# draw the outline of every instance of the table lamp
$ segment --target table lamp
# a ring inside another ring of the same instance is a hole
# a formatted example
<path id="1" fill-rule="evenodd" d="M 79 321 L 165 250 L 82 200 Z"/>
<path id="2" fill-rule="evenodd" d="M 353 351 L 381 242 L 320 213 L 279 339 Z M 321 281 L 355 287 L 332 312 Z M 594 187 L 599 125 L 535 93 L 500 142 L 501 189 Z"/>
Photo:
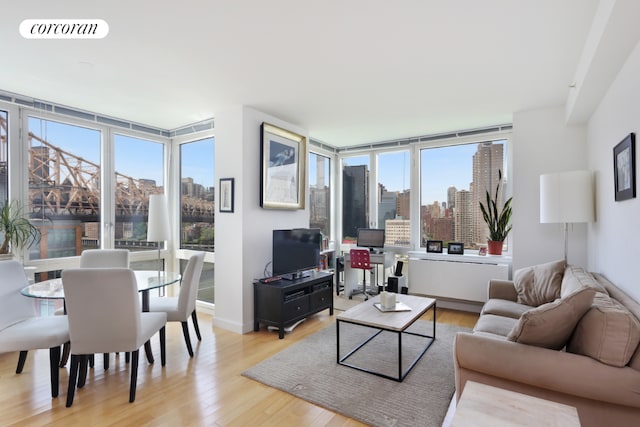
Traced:
<path id="1" fill-rule="evenodd" d="M 161 267 L 160 255 L 161 247 L 161 242 L 168 240 L 170 236 L 168 214 L 167 201 L 164 194 L 151 194 L 149 198 L 148 225 L 147 234 L 147 241 L 158 242 L 158 272 L 160 275 Z"/>
<path id="2" fill-rule="evenodd" d="M 592 222 L 594 218 L 594 205 L 592 181 L 592 172 L 584 170 L 572 171 L 540 175 L 540 223 L 564 223 L 564 259 L 566 265 L 568 248 L 568 224 Z"/>

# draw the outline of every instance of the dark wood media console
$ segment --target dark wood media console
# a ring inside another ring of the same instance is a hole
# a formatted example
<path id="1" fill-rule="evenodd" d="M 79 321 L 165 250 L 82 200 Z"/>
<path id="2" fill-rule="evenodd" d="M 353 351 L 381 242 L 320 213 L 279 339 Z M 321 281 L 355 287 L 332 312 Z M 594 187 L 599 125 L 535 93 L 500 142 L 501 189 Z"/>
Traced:
<path id="1" fill-rule="evenodd" d="M 275 326 L 279 328 L 279 339 L 284 338 L 285 327 L 316 313 L 328 308 L 333 316 L 333 272 L 317 272 L 313 271 L 308 277 L 292 280 L 281 280 L 269 283 L 254 282 L 254 330 L 258 331 L 261 324 Z"/>

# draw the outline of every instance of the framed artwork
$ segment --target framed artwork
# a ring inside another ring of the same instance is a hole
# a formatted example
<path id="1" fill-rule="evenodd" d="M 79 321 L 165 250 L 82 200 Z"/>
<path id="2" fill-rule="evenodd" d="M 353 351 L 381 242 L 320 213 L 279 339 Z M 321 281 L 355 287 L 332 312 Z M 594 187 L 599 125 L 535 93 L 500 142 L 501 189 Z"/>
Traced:
<path id="1" fill-rule="evenodd" d="M 219 200 L 219 212 L 234 212 L 234 178 L 221 178 L 219 186 L 220 187 Z"/>
<path id="2" fill-rule="evenodd" d="M 269 209 L 304 209 L 305 201 L 306 158 L 307 154 L 306 137 L 264 122 L 261 126 L 261 153 L 262 163 L 261 186 L 261 196 L 260 203 L 261 207 Z"/>
<path id="3" fill-rule="evenodd" d="M 443 251 L 443 241 L 439 240 L 428 240 L 426 246 L 426 251 L 429 253 L 442 253 Z"/>
<path id="4" fill-rule="evenodd" d="M 486 256 L 487 254 L 487 247 L 485 246 L 481 246 L 478 251 L 478 255 L 481 256 Z"/>
<path id="5" fill-rule="evenodd" d="M 615 201 L 620 201 L 635 198 L 636 194 L 635 161 L 635 134 L 631 133 L 614 147 L 613 153 L 614 157 L 614 174 L 615 196 Z"/>
<path id="6" fill-rule="evenodd" d="M 463 243 L 451 242 L 453 243 L 448 243 L 448 254 L 463 255 L 464 253 L 464 245 Z"/>

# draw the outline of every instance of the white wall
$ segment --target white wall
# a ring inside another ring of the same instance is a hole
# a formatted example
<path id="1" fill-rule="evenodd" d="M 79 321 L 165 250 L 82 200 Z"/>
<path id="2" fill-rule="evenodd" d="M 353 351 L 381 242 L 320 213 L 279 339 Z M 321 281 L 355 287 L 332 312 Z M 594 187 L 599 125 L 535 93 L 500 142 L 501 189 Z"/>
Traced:
<path id="1" fill-rule="evenodd" d="M 546 173 L 584 169 L 588 168 L 586 126 L 566 126 L 563 106 L 514 113 L 512 146 L 513 158 L 513 233 L 513 270 L 527 266 L 564 258 L 564 237 L 562 224 L 540 224 L 539 179 L 540 175 Z M 568 263 L 587 267 L 587 224 L 582 224 L 570 225 L 569 234 Z"/>
<path id="2" fill-rule="evenodd" d="M 636 133 L 636 137 L 640 136 L 640 67 L 640 44 L 637 44 L 588 123 L 589 167 L 596 172 L 596 211 L 597 221 L 590 229 L 589 266 L 591 270 L 600 272 L 625 291 L 636 300 L 640 302 L 640 252 L 638 248 L 640 241 L 640 198 L 617 202 L 614 198 L 613 165 L 613 147 L 631 132 Z M 636 145 L 636 185 L 640 184 L 638 180 L 638 148 Z"/>
<path id="3" fill-rule="evenodd" d="M 272 229 L 284 228 L 309 227 L 309 209 L 302 210 L 269 210 L 260 208 L 260 176 L 261 172 L 260 143 L 260 125 L 264 121 L 308 137 L 307 131 L 256 110 L 241 105 L 215 114 L 216 141 L 216 183 L 220 178 L 235 177 L 235 202 L 234 213 L 216 213 L 215 319 L 213 325 L 239 333 L 245 333 L 253 330 L 253 280 L 264 276 L 264 267 L 271 261 Z"/>

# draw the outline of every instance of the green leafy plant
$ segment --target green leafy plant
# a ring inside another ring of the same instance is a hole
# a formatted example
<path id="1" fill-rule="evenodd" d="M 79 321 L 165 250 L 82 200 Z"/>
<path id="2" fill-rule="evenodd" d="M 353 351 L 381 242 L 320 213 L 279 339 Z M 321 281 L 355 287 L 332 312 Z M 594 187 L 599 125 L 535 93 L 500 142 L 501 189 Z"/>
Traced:
<path id="1" fill-rule="evenodd" d="M 0 247 L 0 254 L 7 254 L 13 248 L 19 248 L 28 247 L 40 240 L 40 230 L 24 217 L 23 210 L 17 200 L 13 200 L 4 204 L 0 209 L 0 232 L 3 236 L 3 241 Z"/>
<path id="2" fill-rule="evenodd" d="M 502 181 L 502 174 L 500 169 L 499 172 L 499 179 L 496 188 L 493 200 L 488 190 L 486 192 L 486 204 L 479 202 L 482 213 L 489 230 L 489 239 L 493 241 L 505 241 L 512 228 L 510 222 L 512 213 L 512 209 L 511 205 L 512 201 L 512 197 L 509 198 L 499 211 L 497 204 L 499 192 Z"/>

